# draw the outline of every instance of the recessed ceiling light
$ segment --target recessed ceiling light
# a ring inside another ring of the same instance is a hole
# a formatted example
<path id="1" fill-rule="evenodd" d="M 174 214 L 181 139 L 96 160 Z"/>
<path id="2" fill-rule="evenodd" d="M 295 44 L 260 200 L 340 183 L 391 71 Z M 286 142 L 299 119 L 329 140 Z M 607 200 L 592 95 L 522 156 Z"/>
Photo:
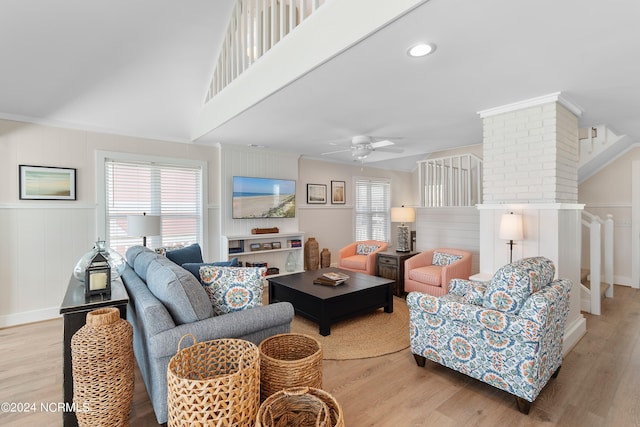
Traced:
<path id="1" fill-rule="evenodd" d="M 409 48 L 407 52 L 409 56 L 414 57 L 420 57 L 425 56 L 431 53 L 435 50 L 435 45 L 431 44 L 423 43 L 419 43 Z"/>

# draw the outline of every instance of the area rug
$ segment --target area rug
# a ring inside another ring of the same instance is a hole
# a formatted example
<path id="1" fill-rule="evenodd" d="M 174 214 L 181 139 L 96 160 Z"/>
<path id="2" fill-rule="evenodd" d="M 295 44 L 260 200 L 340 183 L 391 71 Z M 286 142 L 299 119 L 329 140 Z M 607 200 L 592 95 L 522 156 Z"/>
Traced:
<path id="1" fill-rule="evenodd" d="M 385 313 L 382 308 L 368 314 L 341 321 L 331 326 L 331 334 L 325 337 L 319 334 L 318 324 L 300 316 L 296 315 L 291 326 L 291 332 L 309 335 L 318 340 L 322 346 L 324 359 L 342 360 L 375 357 L 399 351 L 409 347 L 409 313 L 405 300 L 394 296 L 394 313 Z"/>

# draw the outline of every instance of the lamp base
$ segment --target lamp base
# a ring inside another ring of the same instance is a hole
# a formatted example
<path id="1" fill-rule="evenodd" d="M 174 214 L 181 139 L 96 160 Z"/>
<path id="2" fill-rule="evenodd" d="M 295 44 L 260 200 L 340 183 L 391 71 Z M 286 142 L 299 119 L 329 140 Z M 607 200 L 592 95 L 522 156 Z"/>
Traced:
<path id="1" fill-rule="evenodd" d="M 404 253 L 406 252 L 410 252 L 410 247 L 409 230 L 407 226 L 403 225 L 399 225 L 398 228 L 397 245 L 396 252 L 400 252 Z"/>

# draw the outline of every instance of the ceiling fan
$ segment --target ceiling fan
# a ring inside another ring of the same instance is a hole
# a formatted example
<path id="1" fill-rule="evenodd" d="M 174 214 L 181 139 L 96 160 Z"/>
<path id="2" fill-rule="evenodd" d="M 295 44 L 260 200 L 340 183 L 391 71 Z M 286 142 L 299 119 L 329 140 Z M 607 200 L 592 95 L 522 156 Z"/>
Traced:
<path id="1" fill-rule="evenodd" d="M 322 153 L 322 155 L 330 155 L 350 151 L 353 158 L 359 160 L 363 160 L 374 151 L 381 151 L 399 153 L 403 152 L 403 150 L 396 147 L 391 147 L 396 144 L 389 139 L 372 137 L 373 136 L 358 135 L 351 138 L 351 145 L 343 149 Z"/>

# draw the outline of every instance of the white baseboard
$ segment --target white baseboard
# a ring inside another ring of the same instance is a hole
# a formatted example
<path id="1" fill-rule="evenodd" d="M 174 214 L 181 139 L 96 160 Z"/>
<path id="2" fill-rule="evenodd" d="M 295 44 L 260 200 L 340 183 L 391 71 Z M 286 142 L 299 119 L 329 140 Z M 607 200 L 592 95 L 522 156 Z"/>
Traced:
<path id="1" fill-rule="evenodd" d="M 36 322 L 57 318 L 61 316 L 59 312 L 61 307 L 57 306 L 43 309 L 5 315 L 0 315 L 0 328 L 2 328 Z"/>
<path id="2" fill-rule="evenodd" d="M 565 332 L 563 340 L 563 356 L 566 356 L 586 333 L 586 319 L 581 315 L 570 324 L 565 325 Z"/>

